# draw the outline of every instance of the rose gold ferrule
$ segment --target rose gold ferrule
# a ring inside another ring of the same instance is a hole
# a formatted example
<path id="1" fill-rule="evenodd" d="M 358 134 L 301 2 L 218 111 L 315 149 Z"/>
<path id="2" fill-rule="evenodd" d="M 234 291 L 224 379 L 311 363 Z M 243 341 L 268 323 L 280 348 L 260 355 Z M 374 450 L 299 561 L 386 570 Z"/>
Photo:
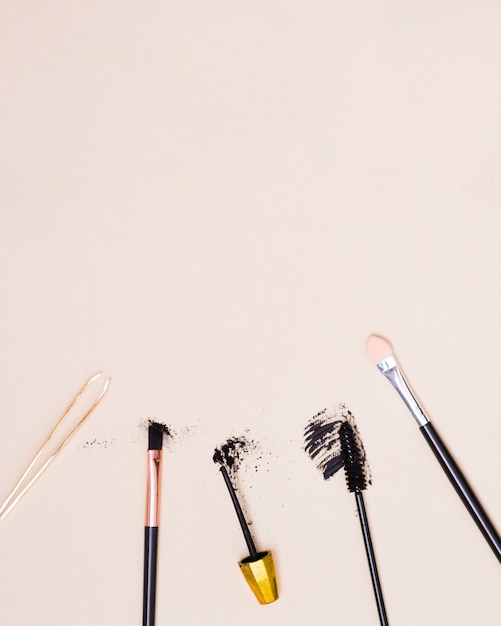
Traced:
<path id="1" fill-rule="evenodd" d="M 146 499 L 146 507 L 145 526 L 152 527 L 159 527 L 160 497 L 160 474 L 162 454 L 162 450 L 148 450 L 147 463 L 147 476 Z"/>

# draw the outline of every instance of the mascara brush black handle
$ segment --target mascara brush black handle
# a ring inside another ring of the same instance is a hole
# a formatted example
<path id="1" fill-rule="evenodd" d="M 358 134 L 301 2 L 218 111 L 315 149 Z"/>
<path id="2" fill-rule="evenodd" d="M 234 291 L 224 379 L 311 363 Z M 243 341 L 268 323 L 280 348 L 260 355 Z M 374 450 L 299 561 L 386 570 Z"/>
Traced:
<path id="1" fill-rule="evenodd" d="M 235 490 L 228 473 L 225 467 L 221 464 L 220 469 L 229 493 L 242 531 L 251 557 L 257 559 L 258 553 L 249 529 Z"/>
<path id="2" fill-rule="evenodd" d="M 432 424 L 429 422 L 419 428 L 430 446 L 443 469 L 453 486 L 496 556 L 501 563 L 501 539 L 493 524 L 469 485 L 465 477 Z"/>
<path id="3" fill-rule="evenodd" d="M 143 612 L 143 626 L 154 626 L 155 620 L 156 581 L 157 563 L 158 531 L 158 527 L 153 527 L 145 526 L 144 571 Z"/>
<path id="4" fill-rule="evenodd" d="M 387 616 L 380 582 L 378 572 L 370 531 L 369 524 L 364 502 L 362 491 L 355 491 L 355 494 L 361 527 L 373 586 L 380 622 L 381 626 L 388 626 L 389 622 Z"/>

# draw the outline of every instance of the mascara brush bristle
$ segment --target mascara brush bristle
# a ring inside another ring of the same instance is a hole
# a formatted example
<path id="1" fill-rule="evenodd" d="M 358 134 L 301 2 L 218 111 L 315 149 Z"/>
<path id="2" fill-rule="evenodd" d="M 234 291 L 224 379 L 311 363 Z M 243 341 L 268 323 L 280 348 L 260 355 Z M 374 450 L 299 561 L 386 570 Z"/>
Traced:
<path id="1" fill-rule="evenodd" d="M 357 492 L 365 490 L 368 484 L 365 468 L 365 454 L 361 449 L 353 428 L 349 422 L 346 421 L 341 424 L 339 431 L 341 446 L 341 454 L 343 461 L 347 486 L 350 492 Z"/>
<path id="2" fill-rule="evenodd" d="M 304 432 L 305 444 L 305 450 L 316 464 L 323 476 L 327 480 L 344 467 L 349 491 L 362 491 L 371 483 L 371 475 L 365 452 L 354 417 L 344 404 L 339 404 L 329 409 L 325 409 L 316 414 L 307 425 Z"/>

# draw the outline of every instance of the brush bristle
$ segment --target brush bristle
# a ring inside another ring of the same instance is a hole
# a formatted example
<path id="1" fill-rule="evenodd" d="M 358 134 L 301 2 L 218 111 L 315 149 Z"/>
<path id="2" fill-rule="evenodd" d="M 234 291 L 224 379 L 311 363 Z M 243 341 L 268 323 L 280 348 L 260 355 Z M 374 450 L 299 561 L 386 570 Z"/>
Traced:
<path id="1" fill-rule="evenodd" d="M 365 467 L 365 452 L 361 449 L 361 445 L 350 423 L 346 421 L 341 424 L 339 431 L 341 446 L 341 454 L 343 462 L 348 490 L 352 492 L 362 491 L 366 489 L 368 482 Z"/>
<path id="2" fill-rule="evenodd" d="M 394 354 L 391 344 L 385 339 L 377 335 L 371 335 L 368 340 L 366 346 L 366 351 L 369 358 L 374 364 L 378 364 Z"/>
<path id="3" fill-rule="evenodd" d="M 163 443 L 163 433 L 162 429 L 158 427 L 156 423 L 151 423 L 148 429 L 148 450 L 161 450 Z"/>

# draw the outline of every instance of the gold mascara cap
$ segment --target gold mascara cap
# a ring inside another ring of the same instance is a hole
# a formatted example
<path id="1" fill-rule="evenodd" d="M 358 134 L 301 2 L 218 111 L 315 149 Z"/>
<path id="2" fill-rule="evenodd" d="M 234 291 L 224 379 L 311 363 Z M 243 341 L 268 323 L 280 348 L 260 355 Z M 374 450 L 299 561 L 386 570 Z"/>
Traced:
<path id="1" fill-rule="evenodd" d="M 260 604 L 268 604 L 273 602 L 278 599 L 278 593 L 275 569 L 271 552 L 259 552 L 255 557 L 250 556 L 240 561 L 239 566 L 246 580 Z"/>

